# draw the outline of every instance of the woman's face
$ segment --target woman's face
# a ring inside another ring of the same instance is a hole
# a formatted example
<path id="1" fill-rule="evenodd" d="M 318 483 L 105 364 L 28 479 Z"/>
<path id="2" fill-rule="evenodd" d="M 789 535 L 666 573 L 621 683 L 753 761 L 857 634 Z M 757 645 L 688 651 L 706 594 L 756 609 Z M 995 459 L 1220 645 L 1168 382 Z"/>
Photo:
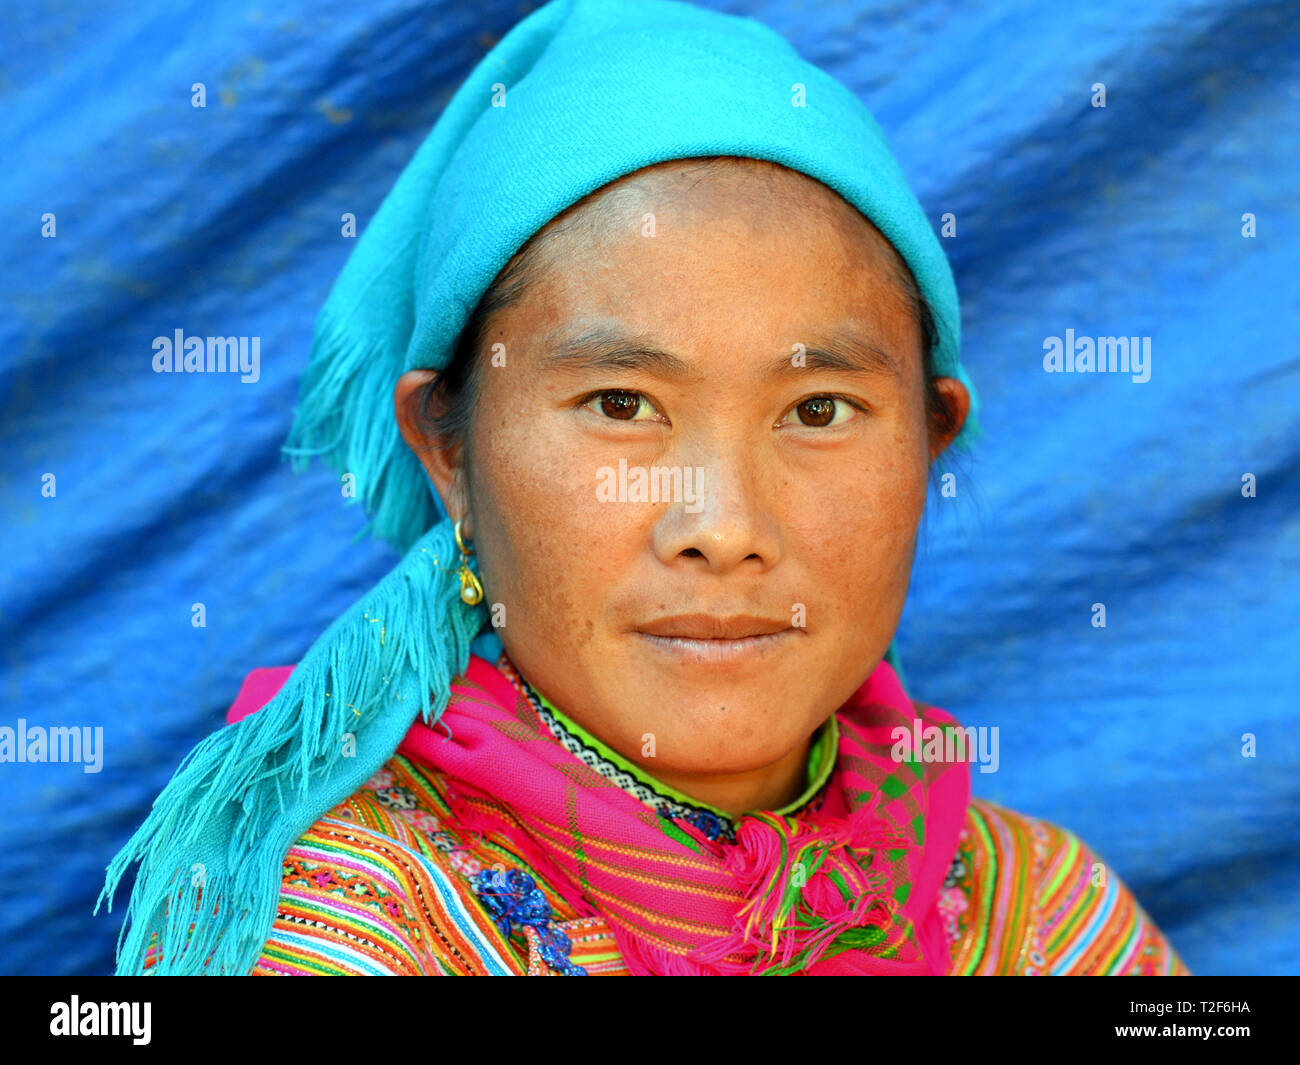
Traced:
<path id="1" fill-rule="evenodd" d="M 569 214 L 543 250 L 545 266 L 518 303 L 492 318 L 467 454 L 421 453 L 449 511 L 473 540 L 488 605 L 501 604 L 499 636 L 519 671 L 566 714 L 649 772 L 701 798 L 728 778 L 768 779 L 802 763 L 812 732 L 863 683 L 889 646 L 904 604 L 931 459 L 947 442 L 926 435 L 919 326 L 898 284 L 894 254 L 882 236 L 836 194 L 804 175 L 748 161 L 700 176 L 697 161 L 680 160 L 630 174 Z M 940 385 L 965 417 L 968 400 L 961 383 L 945 378 Z M 404 376 L 398 406 L 428 377 Z"/>

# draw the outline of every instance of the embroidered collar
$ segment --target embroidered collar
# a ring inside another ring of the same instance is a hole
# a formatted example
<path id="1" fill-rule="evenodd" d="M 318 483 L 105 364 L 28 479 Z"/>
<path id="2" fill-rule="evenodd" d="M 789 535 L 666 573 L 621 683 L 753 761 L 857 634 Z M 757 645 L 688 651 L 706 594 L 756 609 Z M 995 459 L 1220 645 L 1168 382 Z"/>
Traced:
<path id="1" fill-rule="evenodd" d="M 548 731 L 575 757 L 665 818 L 686 821 L 701 831 L 708 838 L 736 842 L 736 821 L 725 811 L 684 794 L 651 776 L 567 717 L 526 681 L 503 652 L 496 663 L 498 668 L 527 699 Z M 806 787 L 795 800 L 773 812 L 779 815 L 792 815 L 810 804 L 821 792 L 833 773 L 839 744 L 838 720 L 833 714 L 814 736 L 806 769 Z"/>

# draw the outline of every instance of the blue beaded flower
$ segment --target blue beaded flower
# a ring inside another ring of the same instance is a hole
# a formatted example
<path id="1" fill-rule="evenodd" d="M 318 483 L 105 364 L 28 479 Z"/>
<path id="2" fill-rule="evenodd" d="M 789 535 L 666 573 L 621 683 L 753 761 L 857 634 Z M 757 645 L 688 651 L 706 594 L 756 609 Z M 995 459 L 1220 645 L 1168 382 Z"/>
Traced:
<path id="1" fill-rule="evenodd" d="M 706 810 L 698 809 L 687 813 L 684 819 L 694 827 L 701 831 L 710 841 L 715 840 L 725 832 L 727 825 L 716 815 Z"/>
<path id="2" fill-rule="evenodd" d="M 530 926 L 536 930 L 539 940 L 539 952 L 549 967 L 563 975 L 588 975 L 585 969 L 572 963 L 568 956 L 571 949 L 571 942 L 566 934 L 553 926 L 551 906 L 530 875 L 516 869 L 507 870 L 504 874 L 486 868 L 477 874 L 475 888 L 480 899 L 503 934 L 510 937 L 513 926 Z"/>

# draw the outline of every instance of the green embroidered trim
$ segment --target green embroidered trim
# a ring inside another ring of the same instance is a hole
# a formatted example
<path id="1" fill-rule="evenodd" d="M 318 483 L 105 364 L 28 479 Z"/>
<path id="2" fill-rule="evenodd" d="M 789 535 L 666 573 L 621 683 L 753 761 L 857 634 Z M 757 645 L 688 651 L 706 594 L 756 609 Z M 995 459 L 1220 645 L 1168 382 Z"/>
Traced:
<path id="1" fill-rule="evenodd" d="M 560 711 L 540 692 L 532 688 L 543 705 L 562 726 L 603 757 L 659 794 L 676 802 L 708 810 L 728 823 L 735 823 L 731 815 L 707 803 L 678 791 L 658 780 L 592 735 Z M 772 812 L 778 815 L 792 814 L 812 799 L 832 775 L 838 752 L 839 731 L 837 717 L 833 714 L 814 736 L 806 769 L 806 787 L 799 797 L 781 808 Z"/>

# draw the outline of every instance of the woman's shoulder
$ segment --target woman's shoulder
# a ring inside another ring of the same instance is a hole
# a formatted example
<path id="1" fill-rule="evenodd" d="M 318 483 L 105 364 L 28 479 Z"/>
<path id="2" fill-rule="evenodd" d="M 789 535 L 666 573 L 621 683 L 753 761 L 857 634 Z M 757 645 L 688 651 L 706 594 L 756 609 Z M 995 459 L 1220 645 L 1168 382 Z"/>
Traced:
<path id="1" fill-rule="evenodd" d="M 484 870 L 521 873 L 549 904 L 549 927 L 569 937 L 569 960 L 596 975 L 626 972 L 604 920 L 577 915 L 563 896 L 516 853 L 510 841 L 497 834 L 465 831 L 452 814 L 443 775 L 396 752 L 370 779 L 345 800 L 318 818 L 287 851 L 281 867 L 281 886 L 274 923 L 251 975 L 330 975 L 363 974 L 456 975 L 548 974 L 553 971 L 543 956 L 551 956 L 532 927 L 499 920 L 501 907 L 484 903 L 479 893 Z M 248 674 L 226 717 L 231 724 L 257 711 L 278 693 L 294 666 L 259 668 Z"/>
<path id="2" fill-rule="evenodd" d="M 1186 966 L 1119 876 L 1072 831 L 974 796 L 970 801 L 953 864 L 940 895 L 940 906 L 950 942 L 954 974 L 1097 975 L 1187 975 Z"/>
<path id="3" fill-rule="evenodd" d="M 571 913 L 560 895 L 520 861 L 500 838 L 462 831 L 451 816 L 439 774 L 397 754 L 349 798 L 318 819 L 289 850 L 283 861 L 280 897 L 273 926 L 252 975 L 396 974 L 401 975 L 521 975 L 548 971 L 532 928 L 511 927 L 507 936 L 479 897 L 477 885 L 484 870 L 521 869 L 551 905 L 556 927 L 569 935 L 574 963 L 601 970 L 621 967 L 606 924 Z"/>
<path id="4" fill-rule="evenodd" d="M 433 806 L 421 797 L 403 760 L 396 756 L 349 798 L 320 817 L 290 848 L 282 862 L 281 891 L 274 925 L 253 973 L 258 974 L 506 974 L 518 968 L 488 916 L 468 897 L 461 880 L 468 860 L 447 836 Z"/>

